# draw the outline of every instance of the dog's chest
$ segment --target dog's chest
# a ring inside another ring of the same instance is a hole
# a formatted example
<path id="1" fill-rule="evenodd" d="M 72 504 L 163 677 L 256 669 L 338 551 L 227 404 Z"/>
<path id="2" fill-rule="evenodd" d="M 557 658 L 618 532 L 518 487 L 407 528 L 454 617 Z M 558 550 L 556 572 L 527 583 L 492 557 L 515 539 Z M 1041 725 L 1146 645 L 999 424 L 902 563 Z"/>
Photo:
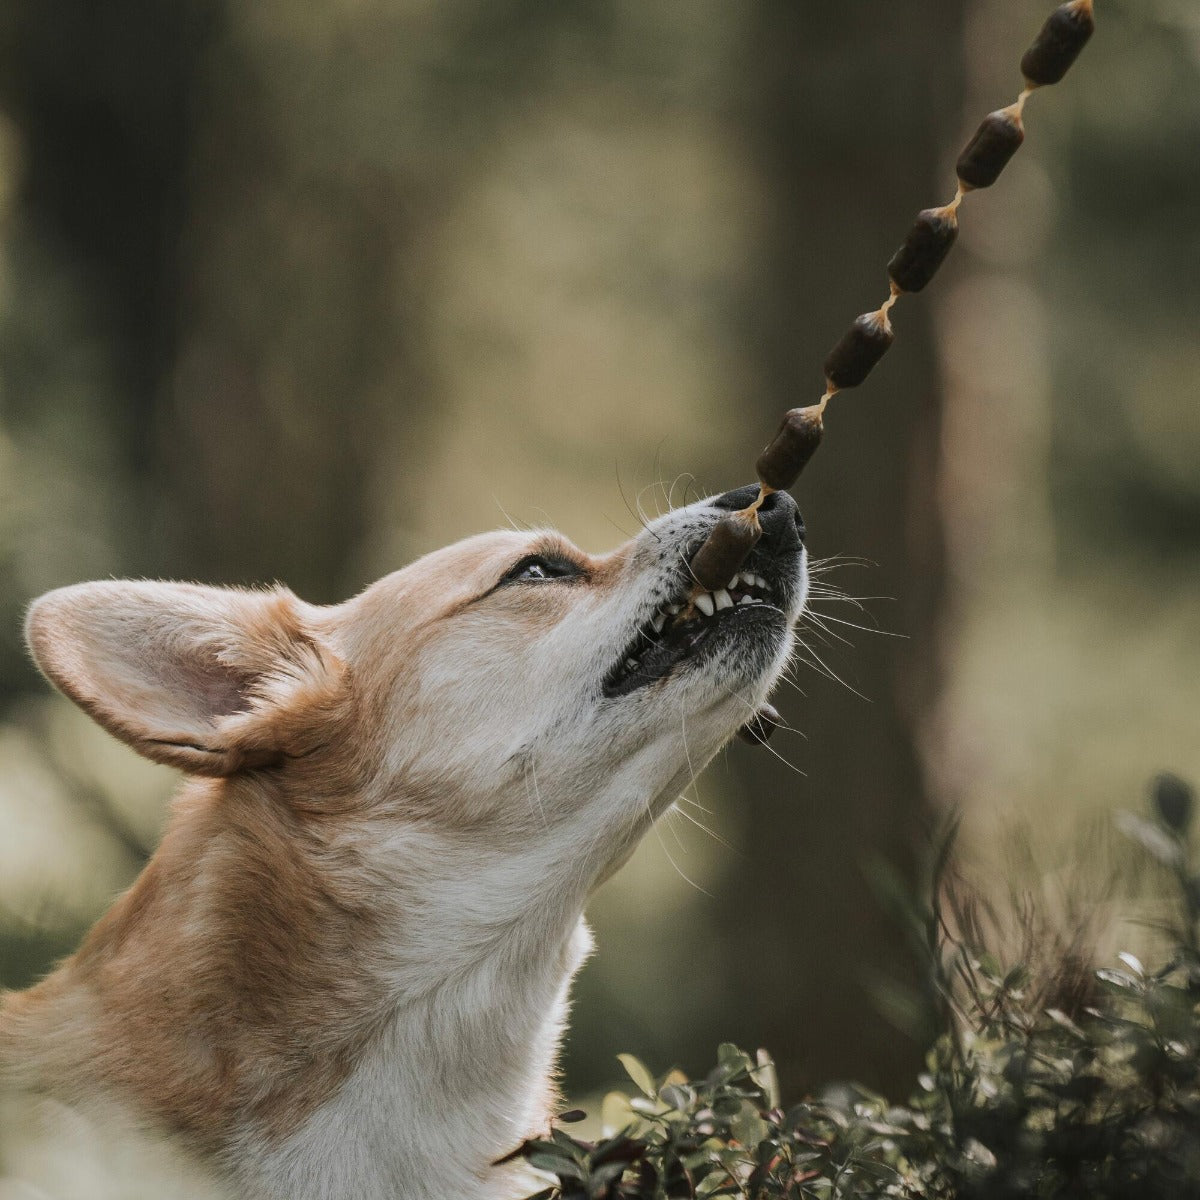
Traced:
<path id="1" fill-rule="evenodd" d="M 517 976 L 498 977 L 495 970 L 481 970 L 466 981 L 405 1005 L 347 1078 L 344 1086 L 283 1141 L 272 1145 L 249 1140 L 238 1148 L 244 1183 L 268 1197 L 295 1200 L 397 1200 L 500 1200 L 527 1194 L 511 1170 L 491 1166 L 530 1135 L 544 1129 L 554 1097 L 551 1074 L 564 1023 L 570 979 L 590 948 L 590 936 L 581 922 L 564 953 Z"/>

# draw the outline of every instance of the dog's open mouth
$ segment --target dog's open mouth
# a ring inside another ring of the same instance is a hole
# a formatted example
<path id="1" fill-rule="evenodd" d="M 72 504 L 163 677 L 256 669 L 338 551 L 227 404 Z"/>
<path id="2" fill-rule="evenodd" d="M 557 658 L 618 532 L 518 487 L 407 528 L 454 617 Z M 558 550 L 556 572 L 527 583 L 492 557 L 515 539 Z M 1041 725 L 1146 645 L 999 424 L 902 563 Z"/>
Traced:
<path id="1" fill-rule="evenodd" d="M 625 695 L 667 676 L 681 663 L 696 656 L 700 650 L 711 642 L 715 633 L 731 622 L 760 618 L 768 613 L 779 613 L 778 596 L 766 577 L 744 569 L 724 588 L 691 596 L 691 583 L 681 584 L 680 596 L 661 607 L 639 630 L 603 680 L 603 693 L 607 698 Z"/>

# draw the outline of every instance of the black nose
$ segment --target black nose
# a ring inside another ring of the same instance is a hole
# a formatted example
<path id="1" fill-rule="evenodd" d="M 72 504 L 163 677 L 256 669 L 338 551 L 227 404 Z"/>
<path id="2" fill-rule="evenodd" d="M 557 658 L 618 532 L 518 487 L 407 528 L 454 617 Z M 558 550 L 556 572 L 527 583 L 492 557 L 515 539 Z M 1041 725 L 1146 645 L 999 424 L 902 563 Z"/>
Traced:
<path id="1" fill-rule="evenodd" d="M 763 542 L 769 542 L 776 550 L 798 549 L 805 539 L 805 528 L 803 519 L 794 500 L 787 492 L 775 491 L 767 496 L 758 511 L 763 533 Z M 758 494 L 758 485 L 754 484 L 734 490 L 714 499 L 712 503 L 718 508 L 730 511 L 736 511 L 744 508 L 754 501 Z"/>

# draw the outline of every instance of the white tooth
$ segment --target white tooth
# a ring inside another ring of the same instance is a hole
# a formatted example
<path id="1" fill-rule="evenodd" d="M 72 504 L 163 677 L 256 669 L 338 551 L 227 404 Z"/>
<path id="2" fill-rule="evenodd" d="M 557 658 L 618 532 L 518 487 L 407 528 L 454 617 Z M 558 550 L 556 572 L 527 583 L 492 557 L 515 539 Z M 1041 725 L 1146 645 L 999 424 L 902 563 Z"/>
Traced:
<path id="1" fill-rule="evenodd" d="M 715 610 L 713 597 L 707 593 L 700 593 L 694 600 L 695 606 L 706 616 L 712 616 Z"/>
<path id="2" fill-rule="evenodd" d="M 715 607 L 718 611 L 733 607 L 733 601 L 728 591 L 724 589 L 720 589 L 713 593 L 715 603 Z"/>
<path id="3" fill-rule="evenodd" d="M 674 604 L 667 606 L 667 613 L 671 615 L 675 615 L 682 611 L 682 605 L 678 604 Z"/>
<path id="4" fill-rule="evenodd" d="M 753 573 L 747 572 L 743 572 L 740 577 L 746 586 L 750 587 L 754 586 L 754 581 L 755 577 Z"/>
<path id="5" fill-rule="evenodd" d="M 739 575 L 735 574 L 726 586 L 727 590 L 733 591 L 737 586 L 739 579 Z"/>
<path id="6" fill-rule="evenodd" d="M 666 613 L 660 612 L 651 620 L 652 627 L 656 633 L 661 632 L 666 623 L 667 617 Z"/>
<path id="7" fill-rule="evenodd" d="M 739 606 L 750 605 L 756 603 L 753 597 L 749 595 L 744 595 L 739 602 Z"/>
<path id="8" fill-rule="evenodd" d="M 766 579 L 760 575 L 754 575 L 754 584 L 761 589 L 766 590 L 768 585 Z"/>

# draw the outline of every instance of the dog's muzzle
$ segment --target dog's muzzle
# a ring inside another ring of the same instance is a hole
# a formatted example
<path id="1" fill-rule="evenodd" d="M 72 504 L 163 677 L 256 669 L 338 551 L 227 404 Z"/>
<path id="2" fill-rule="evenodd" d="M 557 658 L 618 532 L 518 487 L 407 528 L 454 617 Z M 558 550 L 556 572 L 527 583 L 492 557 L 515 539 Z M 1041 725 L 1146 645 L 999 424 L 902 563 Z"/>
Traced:
<path id="1" fill-rule="evenodd" d="M 786 493 L 770 493 L 759 510 L 763 536 L 737 573 L 714 591 L 699 591 L 687 565 L 713 525 L 697 532 L 693 523 L 688 541 L 679 543 L 675 580 L 666 589 L 667 597 L 640 627 L 602 682 L 605 697 L 624 696 L 667 678 L 684 665 L 706 658 L 737 641 L 764 647 L 784 636 L 800 584 L 804 526 L 794 500 Z M 715 524 L 724 514 L 744 508 L 758 496 L 756 484 L 727 493 L 707 503 L 707 513 Z"/>

